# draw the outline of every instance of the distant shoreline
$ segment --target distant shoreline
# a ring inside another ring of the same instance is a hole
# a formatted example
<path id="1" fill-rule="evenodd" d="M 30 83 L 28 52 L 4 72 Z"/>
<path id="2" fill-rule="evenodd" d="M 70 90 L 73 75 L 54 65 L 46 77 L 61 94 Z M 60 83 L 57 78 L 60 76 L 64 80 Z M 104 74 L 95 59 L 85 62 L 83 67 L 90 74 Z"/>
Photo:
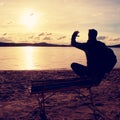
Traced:
<path id="1" fill-rule="evenodd" d="M 73 47 L 71 45 L 67 45 L 61 44 L 62 45 L 57 44 L 53 44 L 44 42 L 38 43 L 10 43 L 0 42 L 0 47 L 24 47 L 28 46 L 39 47 Z M 116 45 L 110 45 L 112 46 L 109 45 L 108 47 L 120 48 L 120 44 Z"/>
<path id="2" fill-rule="evenodd" d="M 28 46 L 41 47 L 71 47 L 71 45 L 64 45 L 52 44 L 43 42 L 39 43 L 8 43 L 0 42 L 0 47 L 19 47 Z"/>

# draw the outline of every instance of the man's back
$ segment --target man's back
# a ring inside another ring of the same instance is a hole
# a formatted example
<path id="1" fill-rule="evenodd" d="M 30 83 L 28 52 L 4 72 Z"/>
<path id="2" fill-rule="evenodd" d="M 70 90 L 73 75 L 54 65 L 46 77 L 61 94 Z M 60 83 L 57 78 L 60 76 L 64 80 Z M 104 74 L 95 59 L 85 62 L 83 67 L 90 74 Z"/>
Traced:
<path id="1" fill-rule="evenodd" d="M 113 51 L 109 48 L 103 43 L 99 41 L 97 41 L 90 43 L 91 42 L 86 43 L 88 44 L 88 47 L 86 51 L 85 51 L 87 59 L 87 65 L 89 69 L 95 73 L 98 73 L 96 72 L 104 74 L 110 72 L 116 63 L 117 61 L 116 57 Z"/>
<path id="2" fill-rule="evenodd" d="M 87 44 L 87 47 L 85 51 L 87 60 L 87 65 L 90 70 L 92 70 L 96 71 L 97 69 L 97 72 L 99 68 L 100 70 L 101 65 L 103 62 L 102 56 L 103 56 L 102 50 L 106 47 L 105 44 L 98 41 L 96 41 L 92 42 L 93 43 L 89 42 L 85 43 Z"/>

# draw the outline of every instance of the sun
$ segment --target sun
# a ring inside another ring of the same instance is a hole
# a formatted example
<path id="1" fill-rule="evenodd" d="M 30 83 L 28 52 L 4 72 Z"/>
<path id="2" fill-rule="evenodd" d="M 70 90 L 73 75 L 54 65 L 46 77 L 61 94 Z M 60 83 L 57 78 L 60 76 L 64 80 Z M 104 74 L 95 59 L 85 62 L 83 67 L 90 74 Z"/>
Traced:
<path id="1" fill-rule="evenodd" d="M 24 12 L 21 16 L 20 22 L 22 22 L 20 23 L 26 27 L 26 28 L 31 29 L 33 28 L 38 24 L 40 15 L 39 14 L 39 13 L 31 9 L 28 9 L 25 11 Z"/>

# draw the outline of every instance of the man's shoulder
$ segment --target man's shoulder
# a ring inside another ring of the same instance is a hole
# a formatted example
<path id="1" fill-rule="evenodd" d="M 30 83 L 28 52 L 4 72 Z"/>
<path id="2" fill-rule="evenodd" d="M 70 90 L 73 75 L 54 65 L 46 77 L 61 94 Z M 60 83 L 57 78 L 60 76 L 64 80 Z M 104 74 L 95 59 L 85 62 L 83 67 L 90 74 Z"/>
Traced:
<path id="1" fill-rule="evenodd" d="M 100 41 L 97 41 L 98 45 L 99 44 L 105 45 L 106 44 Z"/>
<path id="2" fill-rule="evenodd" d="M 97 41 L 97 44 L 104 47 L 106 46 L 105 43 L 101 42 L 102 41 Z"/>

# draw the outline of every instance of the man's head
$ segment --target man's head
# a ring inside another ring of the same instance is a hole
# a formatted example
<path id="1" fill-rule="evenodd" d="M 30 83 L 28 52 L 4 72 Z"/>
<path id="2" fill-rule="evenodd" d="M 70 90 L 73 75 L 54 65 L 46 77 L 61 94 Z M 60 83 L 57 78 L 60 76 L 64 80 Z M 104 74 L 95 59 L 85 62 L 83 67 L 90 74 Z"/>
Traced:
<path id="1" fill-rule="evenodd" d="M 89 29 L 89 33 L 88 34 L 89 40 L 96 40 L 97 34 L 98 34 L 97 30 L 93 29 Z"/>

